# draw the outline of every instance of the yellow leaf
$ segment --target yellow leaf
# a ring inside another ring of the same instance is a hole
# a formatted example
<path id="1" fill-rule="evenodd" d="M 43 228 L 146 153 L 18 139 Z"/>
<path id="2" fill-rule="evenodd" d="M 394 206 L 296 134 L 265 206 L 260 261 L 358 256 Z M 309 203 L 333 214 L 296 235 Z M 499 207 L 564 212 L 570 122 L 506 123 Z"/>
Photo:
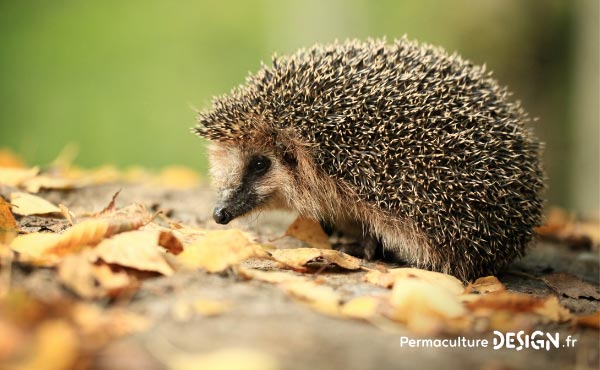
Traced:
<path id="1" fill-rule="evenodd" d="M 247 269 L 240 266 L 237 270 L 238 274 L 246 278 L 251 279 L 262 281 L 274 284 L 283 283 L 293 281 L 306 281 L 308 280 L 304 277 L 296 275 L 290 272 L 272 271 L 268 272 L 254 269 Z"/>
<path id="2" fill-rule="evenodd" d="M 331 249 L 331 244 L 328 236 L 323 230 L 319 223 L 310 219 L 302 217 L 298 217 L 288 228 L 284 235 L 291 236 L 303 241 L 315 248 L 322 249 Z"/>
<path id="3" fill-rule="evenodd" d="M 295 248 L 293 249 L 281 249 L 273 250 L 269 252 L 273 259 L 296 270 L 303 270 L 307 263 L 321 257 L 321 250 L 314 248 Z"/>
<path id="4" fill-rule="evenodd" d="M 79 349 L 79 340 L 74 330 L 69 324 L 62 320 L 57 320 L 44 321 L 36 330 L 34 336 L 33 348 L 30 356 L 12 367 L 13 370 L 65 370 L 73 368 L 77 360 Z"/>
<path id="5" fill-rule="evenodd" d="M 95 253 L 98 257 L 107 263 L 128 267 L 144 271 L 153 271 L 168 276 L 173 275 L 173 269 L 166 261 L 164 255 L 164 250 L 159 245 L 160 232 L 156 230 L 139 230 L 119 234 L 109 239 L 106 239 L 96 246 Z"/>
<path id="6" fill-rule="evenodd" d="M 480 293 L 486 293 L 498 291 L 502 291 L 506 290 L 505 286 L 494 276 L 483 277 L 479 278 L 472 284 L 472 288 L 476 291 Z"/>
<path id="7" fill-rule="evenodd" d="M 174 319 L 181 322 L 190 320 L 195 314 L 199 314 L 203 316 L 215 316 L 223 313 L 231 309 L 231 302 L 203 299 L 199 299 L 192 302 L 184 301 L 177 301 L 172 307 L 172 312 Z"/>
<path id="8" fill-rule="evenodd" d="M 391 288 L 393 285 L 396 278 L 393 273 L 382 272 L 377 270 L 372 270 L 368 272 L 364 276 L 363 280 L 372 284 L 386 288 Z"/>
<path id="9" fill-rule="evenodd" d="M 19 236 L 13 240 L 10 246 L 13 250 L 20 253 L 19 260 L 46 266 L 52 266 L 59 262 L 61 257 L 67 254 L 77 252 L 85 246 L 92 246 L 97 244 L 105 238 L 115 234 L 139 228 L 149 222 L 151 218 L 143 206 L 135 204 L 116 211 L 107 213 L 97 218 L 88 219 L 73 226 L 61 234 L 39 233 L 33 233 Z"/>
<path id="10" fill-rule="evenodd" d="M 238 348 L 228 348 L 209 353 L 197 355 L 179 354 L 174 355 L 167 361 L 171 370 L 193 370 L 202 369 L 235 370 L 275 370 L 279 369 L 279 365 L 276 359 L 267 354 L 253 350 Z"/>
<path id="11" fill-rule="evenodd" d="M 199 185 L 199 174 L 189 167 L 172 165 L 163 168 L 157 178 L 157 185 L 175 189 L 189 189 Z"/>
<path id="12" fill-rule="evenodd" d="M 114 296 L 124 291 L 130 291 L 137 286 L 135 279 L 131 278 L 125 271 L 114 271 L 111 267 L 104 263 L 96 263 L 98 257 L 93 249 L 86 249 L 80 253 L 67 256 L 61 261 L 58 270 L 59 277 L 63 284 L 72 290 L 80 296 L 86 298 L 96 298 L 108 296 Z"/>
<path id="13" fill-rule="evenodd" d="M 13 213 L 24 216 L 33 215 L 37 215 L 55 213 L 60 213 L 61 209 L 43 198 L 27 193 L 21 192 L 14 192 L 10 195 Z"/>
<path id="14" fill-rule="evenodd" d="M 466 313 L 465 309 L 455 293 L 431 281 L 418 279 L 407 279 L 402 277 L 397 279 L 394 285 L 390 299 L 390 303 L 393 308 L 392 318 L 402 322 L 408 322 L 416 315 L 424 315 L 434 317 L 438 317 L 446 319 L 458 317 Z"/>
<path id="15" fill-rule="evenodd" d="M 64 190 L 73 189 L 82 186 L 76 180 L 69 178 L 59 177 L 55 177 L 47 175 L 40 175 L 28 178 L 22 182 L 22 186 L 30 193 L 38 193 L 42 189 L 59 189 Z"/>
<path id="16" fill-rule="evenodd" d="M 327 263 L 335 264 L 346 269 L 354 270 L 360 268 L 360 259 L 335 250 L 326 250 L 314 248 L 295 248 L 291 249 L 279 249 L 270 251 L 269 253 L 273 259 L 287 266 L 297 270 L 303 270 L 306 264 L 312 261 L 323 261 Z"/>
<path id="17" fill-rule="evenodd" d="M 0 167 L 21 168 L 25 167 L 25 163 L 21 158 L 8 148 L 0 148 Z"/>
<path id="18" fill-rule="evenodd" d="M 189 268 L 202 268 L 209 272 L 220 272 L 231 266 L 236 265 L 250 257 L 264 254 L 260 246 L 252 244 L 248 239 L 240 230 L 234 229 L 227 230 L 208 231 L 205 236 L 197 242 L 193 244 L 185 246 L 183 252 L 176 257 L 183 265 Z"/>
<path id="19" fill-rule="evenodd" d="M 600 329 L 600 311 L 598 311 L 588 315 L 574 317 L 574 323 L 579 326 L 589 327 L 591 328 Z"/>
<path id="20" fill-rule="evenodd" d="M 0 184 L 5 185 L 16 187 L 22 185 L 25 181 L 33 178 L 37 175 L 39 171 L 39 167 L 27 168 L 18 168 L 0 167 Z"/>
<path id="21" fill-rule="evenodd" d="M 330 287 L 322 285 L 309 281 L 288 281 L 280 285 L 284 291 L 306 303 L 314 309 L 322 313 L 330 315 L 339 316 L 339 306 L 341 299 L 340 294 Z"/>
<path id="22" fill-rule="evenodd" d="M 388 272 L 395 276 L 394 284 L 400 281 L 411 279 L 416 279 L 428 282 L 456 295 L 463 293 L 465 288 L 461 281 L 455 277 L 447 274 L 426 270 L 415 268 L 397 268 L 388 270 Z"/>
<path id="23" fill-rule="evenodd" d="M 10 210 L 8 203 L 0 196 L 0 245 L 9 244 L 16 236 L 18 232 L 18 227 L 15 219 L 13 215 Z"/>
<path id="24" fill-rule="evenodd" d="M 372 296 L 361 296 L 352 299 L 344 304 L 341 309 L 341 315 L 346 316 L 351 318 L 364 319 L 366 320 L 371 318 L 377 316 L 379 307 L 381 300 L 380 298 Z"/>

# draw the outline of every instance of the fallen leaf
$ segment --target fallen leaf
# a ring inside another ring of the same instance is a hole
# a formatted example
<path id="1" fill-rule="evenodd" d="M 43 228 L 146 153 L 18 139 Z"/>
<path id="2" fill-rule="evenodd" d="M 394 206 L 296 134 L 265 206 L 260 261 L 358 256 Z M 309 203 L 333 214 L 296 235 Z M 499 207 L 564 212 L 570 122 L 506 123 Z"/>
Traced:
<path id="1" fill-rule="evenodd" d="M 16 363 L 10 367 L 14 370 L 66 370 L 75 367 L 80 348 L 80 341 L 73 327 L 63 320 L 59 319 L 44 321 L 35 331 L 31 349 L 27 357 Z"/>
<path id="2" fill-rule="evenodd" d="M 214 316 L 219 315 L 231 309 L 231 302 L 203 299 L 198 299 L 192 302 L 181 300 L 176 302 L 172 307 L 172 314 L 175 320 L 182 322 L 188 321 L 196 314 L 204 316 Z"/>
<path id="3" fill-rule="evenodd" d="M 600 293 L 596 287 L 590 283 L 581 279 L 574 275 L 566 273 L 555 273 L 543 276 L 542 279 L 546 284 L 558 294 L 577 299 L 582 297 L 595 299 L 596 300 L 600 300 Z"/>
<path id="4" fill-rule="evenodd" d="M 335 250 L 328 250 L 313 248 L 295 248 L 291 249 L 277 249 L 268 252 L 274 260 L 294 269 L 299 270 L 304 270 L 306 265 L 307 264 L 312 261 L 319 262 L 324 262 L 328 264 L 335 264 L 343 268 L 353 270 L 359 269 L 361 265 L 360 259 Z"/>
<path id="5" fill-rule="evenodd" d="M 328 315 L 339 316 L 341 297 L 334 289 L 328 286 L 322 285 L 309 281 L 290 281 L 280 284 L 280 287 L 289 294 L 307 304 L 312 308 L 320 312 Z"/>
<path id="6" fill-rule="evenodd" d="M 587 247 L 591 246 L 597 248 L 600 246 L 600 225 L 597 219 L 587 221 L 577 220 L 573 214 L 559 208 L 552 208 L 548 213 L 545 224 L 537 228 L 536 232 L 543 237 L 555 240 L 566 242 L 573 246 L 582 246 Z"/>
<path id="7" fill-rule="evenodd" d="M 28 193 L 20 192 L 14 192 L 10 194 L 13 213 L 24 216 L 33 215 L 39 215 L 56 213 L 60 213 L 61 209 L 43 198 Z"/>
<path id="8" fill-rule="evenodd" d="M 343 304 L 340 311 L 341 315 L 351 318 L 367 320 L 374 317 L 378 315 L 378 312 L 381 301 L 381 298 L 372 296 L 359 296 L 361 297 L 356 297 L 347 302 Z"/>
<path id="9" fill-rule="evenodd" d="M 162 168 L 156 179 L 156 182 L 158 186 L 174 189 L 189 189 L 199 185 L 200 176 L 197 171 L 185 166 L 173 165 Z"/>
<path id="10" fill-rule="evenodd" d="M 86 298 L 98 298 L 108 296 L 114 297 L 126 292 L 130 292 L 137 289 L 138 285 L 136 280 L 128 275 L 124 270 L 114 269 L 105 263 L 97 261 L 98 257 L 93 249 L 86 249 L 80 253 L 66 256 L 59 265 L 58 270 L 59 278 L 63 284 L 80 296 Z"/>
<path id="11" fill-rule="evenodd" d="M 266 252 L 262 251 L 261 247 L 251 243 L 249 239 L 239 230 L 233 228 L 228 230 L 219 230 L 207 232 L 205 236 L 197 242 L 190 245 L 186 245 L 182 253 L 177 256 L 177 259 L 185 266 L 189 268 L 202 268 L 209 272 L 220 272 L 231 266 L 236 265 L 249 258 L 255 256 L 265 256 Z"/>
<path id="12" fill-rule="evenodd" d="M 9 204 L 0 196 L 0 247 L 4 244 L 10 244 L 17 235 L 18 231 L 18 227 L 15 218 L 11 212 Z"/>
<path id="13" fill-rule="evenodd" d="M 104 239 L 118 233 L 136 229 L 151 221 L 152 216 L 148 214 L 143 206 L 135 204 L 118 211 L 107 214 L 101 217 L 88 219 L 73 226 L 61 234 L 45 233 L 33 233 L 19 236 L 13 240 L 10 246 L 12 250 L 19 253 L 19 261 L 46 266 L 56 265 L 64 255 L 77 252 L 86 246 L 96 245 Z"/>
<path id="14" fill-rule="evenodd" d="M 204 354 L 194 355 L 180 353 L 171 356 L 168 360 L 169 369 L 174 370 L 220 369 L 225 370 L 245 369 L 246 370 L 276 370 L 280 368 L 278 363 L 275 358 L 265 353 L 253 350 L 240 348 L 227 348 L 213 352 Z"/>
<path id="15" fill-rule="evenodd" d="M 72 306 L 69 313 L 72 320 L 86 339 L 86 346 L 93 344 L 93 348 L 100 348 L 108 342 L 117 338 L 146 330 L 151 323 L 145 317 L 120 307 L 105 309 L 100 309 L 98 306 L 83 302 L 78 302 Z"/>
<path id="16" fill-rule="evenodd" d="M 591 314 L 582 316 L 577 316 L 573 318 L 574 323 L 579 326 L 588 327 L 598 329 L 600 329 L 600 311 L 598 311 Z"/>
<path id="17" fill-rule="evenodd" d="M 393 269 L 390 269 L 386 272 L 381 272 L 374 270 L 370 271 L 365 275 L 364 279 L 368 282 L 372 283 L 376 285 L 389 288 L 399 281 L 410 279 L 415 279 L 430 282 L 431 284 L 436 285 L 456 295 L 463 293 L 465 288 L 461 281 L 455 277 L 447 274 L 426 270 L 414 268 L 397 268 Z"/>
<path id="18" fill-rule="evenodd" d="M 169 276 L 173 274 L 173 268 L 166 261 L 162 249 L 159 245 L 160 232 L 155 230 L 138 230 L 118 234 L 108 239 L 106 239 L 96 246 L 94 253 L 105 262 L 144 271 L 151 271 L 160 273 L 164 275 Z"/>
<path id="19" fill-rule="evenodd" d="M 396 276 L 392 273 L 383 272 L 376 270 L 371 270 L 364 275 L 363 280 L 372 284 L 386 288 L 390 288 L 393 286 Z"/>
<path id="20" fill-rule="evenodd" d="M 66 190 L 73 189 L 77 187 L 80 187 L 84 184 L 79 184 L 75 179 L 60 177 L 56 177 L 48 175 L 38 175 L 38 176 L 26 178 L 21 185 L 30 193 L 38 193 L 42 189 L 55 189 Z"/>
<path id="21" fill-rule="evenodd" d="M 483 277 L 477 279 L 472 285 L 472 289 L 482 294 L 487 293 L 506 290 L 505 286 L 494 276 L 489 276 Z"/>
<path id="22" fill-rule="evenodd" d="M 308 281 L 305 277 L 297 275 L 291 272 L 271 271 L 268 272 L 255 269 L 248 269 L 240 266 L 236 269 L 239 275 L 248 279 L 252 279 L 266 282 L 274 284 L 283 283 L 293 281 Z"/>
<path id="23" fill-rule="evenodd" d="M 304 241 L 312 247 L 320 249 L 331 249 L 331 244 L 328 236 L 323 230 L 320 224 L 313 220 L 306 218 L 300 216 L 290 225 L 285 233 L 286 236 L 291 236 L 297 239 Z"/>
<path id="24" fill-rule="evenodd" d="M 497 291 L 481 295 L 471 294 L 461 296 L 461 300 L 465 303 L 469 310 L 475 312 L 481 311 L 485 312 L 506 311 L 516 313 L 532 313 L 537 314 L 552 321 L 559 322 L 564 321 L 571 317 L 570 312 L 565 308 L 561 306 L 558 300 L 554 295 L 546 298 L 541 298 L 522 293 L 506 291 Z"/>
<path id="25" fill-rule="evenodd" d="M 393 316 L 396 319 L 404 322 L 409 321 L 414 314 L 425 314 L 433 317 L 454 318 L 463 315 L 466 311 L 456 294 L 453 290 L 439 284 L 434 281 L 423 279 L 411 279 L 403 277 L 399 277 L 394 284 L 389 301 L 394 309 Z"/>
<path id="26" fill-rule="evenodd" d="M 0 148 L 0 167 L 21 168 L 25 167 L 25 162 L 16 154 L 11 150 L 7 148 Z"/>
<path id="27" fill-rule="evenodd" d="M 0 184 L 5 185 L 16 187 L 20 186 L 26 181 L 33 178 L 37 175 L 39 171 L 39 167 L 27 168 L 20 168 L 0 167 Z"/>

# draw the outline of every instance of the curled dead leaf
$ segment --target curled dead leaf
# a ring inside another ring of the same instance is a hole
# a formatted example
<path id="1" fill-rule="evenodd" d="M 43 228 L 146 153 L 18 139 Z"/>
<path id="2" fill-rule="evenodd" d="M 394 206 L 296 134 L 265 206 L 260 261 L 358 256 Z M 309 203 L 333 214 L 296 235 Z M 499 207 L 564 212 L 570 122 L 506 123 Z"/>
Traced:
<path id="1" fill-rule="evenodd" d="M 95 254 L 106 263 L 119 265 L 139 270 L 157 272 L 170 277 L 173 273 L 173 269 L 166 261 L 164 255 L 164 250 L 159 246 L 160 232 L 156 230 L 137 230 L 118 234 L 111 238 L 103 240 L 94 250 Z"/>
<path id="2" fill-rule="evenodd" d="M 197 242 L 190 245 L 186 245 L 183 251 L 177 257 L 178 261 L 188 268 L 202 268 L 209 272 L 220 272 L 231 266 L 234 266 L 247 259 L 254 256 L 263 257 L 267 255 L 259 245 L 251 243 L 244 233 L 236 229 L 207 231 L 205 236 Z"/>
<path id="3" fill-rule="evenodd" d="M 48 201 L 38 196 L 23 192 L 14 192 L 10 194 L 13 213 L 24 216 L 33 215 L 40 215 L 56 213 L 60 213 L 61 209 Z"/>
<path id="4" fill-rule="evenodd" d="M 574 317 L 573 320 L 574 323 L 579 326 L 588 327 L 596 329 L 600 329 L 600 311 L 598 311 L 588 315 L 578 316 Z"/>
<path id="5" fill-rule="evenodd" d="M 331 249 L 331 244 L 328 236 L 323 230 L 320 224 L 313 220 L 300 216 L 289 226 L 285 233 L 286 236 L 290 236 L 305 242 L 312 247 L 319 249 Z"/>
<path id="6" fill-rule="evenodd" d="M 15 219 L 11 211 L 8 203 L 0 196 L 0 246 L 6 244 L 10 244 L 17 235 L 18 231 L 18 227 Z"/>
<path id="7" fill-rule="evenodd" d="M 294 248 L 292 249 L 279 249 L 270 251 L 269 253 L 274 260 L 283 264 L 296 270 L 304 270 L 306 265 L 310 262 L 323 262 L 329 264 L 334 264 L 346 269 L 353 270 L 359 269 L 361 265 L 360 259 L 335 250 L 326 250 L 314 248 Z"/>
<path id="8" fill-rule="evenodd" d="M 487 293 L 506 290 L 506 287 L 494 276 L 489 276 L 483 277 L 477 279 L 471 286 L 474 291 L 481 293 Z"/>

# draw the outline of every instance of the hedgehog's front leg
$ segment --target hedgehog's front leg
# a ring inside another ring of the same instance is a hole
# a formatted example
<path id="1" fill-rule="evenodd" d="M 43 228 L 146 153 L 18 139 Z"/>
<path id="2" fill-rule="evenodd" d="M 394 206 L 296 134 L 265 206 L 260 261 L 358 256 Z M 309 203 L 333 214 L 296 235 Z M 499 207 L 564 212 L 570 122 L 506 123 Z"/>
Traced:
<path id="1" fill-rule="evenodd" d="M 379 239 L 370 234 L 365 234 L 357 231 L 356 227 L 350 228 L 347 225 L 340 227 L 327 222 L 321 221 L 321 226 L 327 235 L 331 236 L 335 234 L 340 234 L 340 236 L 350 236 L 351 238 L 357 240 L 350 243 L 337 243 L 333 245 L 333 248 L 337 250 L 359 258 L 362 258 L 366 260 L 374 260 L 378 254 L 377 252 L 381 250 L 382 246 Z M 358 230 L 362 231 L 360 228 Z"/>

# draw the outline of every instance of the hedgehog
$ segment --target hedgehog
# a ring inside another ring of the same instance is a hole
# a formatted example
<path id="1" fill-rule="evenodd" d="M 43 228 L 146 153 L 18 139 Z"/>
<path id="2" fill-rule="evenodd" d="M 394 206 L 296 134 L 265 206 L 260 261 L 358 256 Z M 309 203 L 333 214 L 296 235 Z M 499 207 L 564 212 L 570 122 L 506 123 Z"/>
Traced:
<path id="1" fill-rule="evenodd" d="M 390 43 L 383 39 L 351 40 L 301 49 L 288 56 L 274 56 L 270 67 L 264 64 L 229 94 L 213 98 L 211 109 L 198 113 L 198 125 L 191 130 L 209 141 L 210 172 L 219 193 L 213 216 L 217 223 L 226 224 L 235 218 L 265 209 L 286 209 L 339 230 L 360 235 L 360 243 L 344 251 L 369 260 L 377 256 L 417 267 L 450 274 L 466 281 L 498 272 L 512 260 L 523 255 L 541 221 L 544 181 L 541 159 L 542 145 L 527 126 L 531 120 L 518 101 L 511 101 L 512 94 L 494 79 L 491 72 L 441 48 L 403 38 Z"/>

